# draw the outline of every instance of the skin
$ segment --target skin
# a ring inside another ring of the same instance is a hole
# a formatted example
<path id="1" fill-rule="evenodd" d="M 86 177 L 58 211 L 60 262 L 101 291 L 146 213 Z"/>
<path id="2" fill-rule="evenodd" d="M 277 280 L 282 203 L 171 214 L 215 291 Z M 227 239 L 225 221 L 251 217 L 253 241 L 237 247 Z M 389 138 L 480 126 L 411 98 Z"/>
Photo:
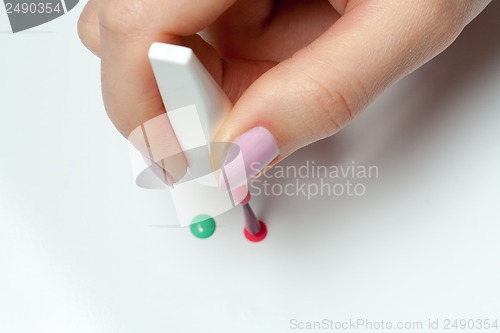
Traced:
<path id="1" fill-rule="evenodd" d="M 118 130 L 125 136 L 146 121 L 165 112 L 147 56 L 148 47 L 155 41 L 184 45 L 192 48 L 205 66 L 234 103 L 234 107 L 216 135 L 215 141 L 231 141 L 254 126 L 263 126 L 270 130 L 280 147 L 280 154 L 272 165 L 300 148 L 336 133 L 351 121 L 378 95 L 395 82 L 415 70 L 446 49 L 491 0 L 260 0 L 89 0 L 82 13 L 78 23 L 78 33 L 84 45 L 101 59 L 102 89 L 106 111 Z M 181 150 L 169 125 L 165 129 L 170 140 L 164 148 L 174 154 Z M 183 172 L 173 171 L 174 179 L 180 178 Z"/>

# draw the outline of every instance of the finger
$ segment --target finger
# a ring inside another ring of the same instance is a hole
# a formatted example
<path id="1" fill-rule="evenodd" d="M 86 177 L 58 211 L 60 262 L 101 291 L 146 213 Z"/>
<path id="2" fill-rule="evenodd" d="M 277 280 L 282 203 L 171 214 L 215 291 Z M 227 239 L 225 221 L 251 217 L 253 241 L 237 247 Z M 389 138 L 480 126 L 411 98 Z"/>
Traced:
<path id="1" fill-rule="evenodd" d="M 176 44 L 181 44 L 216 19 L 233 1 L 223 0 L 218 1 L 208 0 L 196 1 L 152 0 L 147 2 L 132 0 L 109 0 L 98 3 L 102 88 L 105 107 L 110 118 L 121 133 L 128 137 L 133 130 L 149 120 L 162 115 L 165 111 L 148 58 L 148 49 L 153 42 L 162 42 Z M 149 145 L 159 145 L 154 150 L 176 157 L 175 161 L 168 159 L 166 170 L 175 182 L 184 176 L 187 164 L 177 140 L 174 140 L 173 131 L 167 117 L 159 126 L 149 126 L 148 138 L 156 138 L 153 142 L 148 141 Z M 216 56 L 208 47 L 204 58 L 210 59 Z M 138 142 L 135 146 L 142 146 Z"/>
<path id="2" fill-rule="evenodd" d="M 246 169 L 246 178 L 250 179 L 271 163 L 278 161 L 301 147 L 336 133 L 350 121 L 376 96 L 395 81 L 408 74 L 446 48 L 455 38 L 467 22 L 465 13 L 468 5 L 458 6 L 460 1 L 447 6 L 450 2 L 385 0 L 381 1 L 357 1 L 357 6 L 348 8 L 346 14 L 314 42 L 260 77 L 240 98 L 216 135 L 216 141 L 237 143 L 241 149 Z M 233 173 L 229 168 L 225 174 Z"/>
<path id="3" fill-rule="evenodd" d="M 209 42 L 225 57 L 236 57 L 255 60 L 264 59 L 276 61 L 282 61 L 303 47 L 309 44 L 331 26 L 340 16 L 336 10 L 326 1 L 322 0 L 294 1 L 265 1 L 256 5 L 254 0 L 240 0 L 220 17 L 214 24 L 209 27 L 207 35 Z"/>
<path id="4" fill-rule="evenodd" d="M 83 44 L 94 54 L 99 57 L 100 49 L 99 24 L 97 13 L 97 0 L 89 0 L 82 11 L 78 23 L 77 28 L 78 34 Z"/>

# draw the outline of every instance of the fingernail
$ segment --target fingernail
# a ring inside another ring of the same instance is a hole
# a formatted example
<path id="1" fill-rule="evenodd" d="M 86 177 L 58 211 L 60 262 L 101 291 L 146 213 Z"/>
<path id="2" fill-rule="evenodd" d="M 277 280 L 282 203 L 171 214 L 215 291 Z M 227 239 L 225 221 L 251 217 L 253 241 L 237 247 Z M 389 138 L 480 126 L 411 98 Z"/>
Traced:
<path id="1" fill-rule="evenodd" d="M 165 164 L 163 160 L 156 162 L 152 161 L 150 158 L 143 156 L 143 157 L 148 164 L 150 164 L 150 168 L 158 178 L 162 181 L 168 186 L 173 188 L 174 183 L 174 179 L 173 178 L 168 172 L 166 169 Z"/>
<path id="2" fill-rule="evenodd" d="M 150 169 L 166 185 L 171 186 L 183 178 L 187 170 L 187 162 L 183 153 L 172 130 L 166 113 L 148 120 L 142 124 L 138 126 L 129 134 L 128 139 L 131 148 L 135 148 L 146 162 L 146 167 Z M 134 153 L 133 155 L 135 160 L 141 157 Z M 142 170 L 137 170 L 136 177 L 141 174 Z"/>
<path id="3" fill-rule="evenodd" d="M 277 157 L 279 153 L 279 148 L 272 134 L 265 127 L 255 127 L 236 138 L 233 142 L 239 147 L 244 167 L 243 169 L 237 159 L 228 152 L 222 168 L 221 174 L 219 178 L 219 187 L 222 189 L 232 188 L 245 184 L 250 179 L 259 173 Z"/>

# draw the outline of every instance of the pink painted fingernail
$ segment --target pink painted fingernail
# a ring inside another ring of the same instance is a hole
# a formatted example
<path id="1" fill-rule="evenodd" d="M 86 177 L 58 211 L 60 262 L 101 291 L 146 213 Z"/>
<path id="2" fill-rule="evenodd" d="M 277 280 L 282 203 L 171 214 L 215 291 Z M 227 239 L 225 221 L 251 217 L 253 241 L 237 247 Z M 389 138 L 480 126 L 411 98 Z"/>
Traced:
<path id="1" fill-rule="evenodd" d="M 219 188 L 224 189 L 230 188 L 233 189 L 247 183 L 247 181 L 256 175 L 266 167 L 272 161 L 279 155 L 279 148 L 272 134 L 265 127 L 255 127 L 236 138 L 233 142 L 239 147 L 239 152 L 229 151 L 223 164 L 222 171 L 219 180 Z"/>

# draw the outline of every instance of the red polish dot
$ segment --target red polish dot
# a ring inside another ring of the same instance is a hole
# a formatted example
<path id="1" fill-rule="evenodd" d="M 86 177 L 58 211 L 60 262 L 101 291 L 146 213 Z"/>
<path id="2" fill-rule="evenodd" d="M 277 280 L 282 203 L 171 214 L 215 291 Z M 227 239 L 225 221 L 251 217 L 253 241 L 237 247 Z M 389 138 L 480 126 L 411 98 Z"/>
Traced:
<path id="1" fill-rule="evenodd" d="M 259 242 L 263 240 L 266 236 L 267 234 L 267 230 L 266 226 L 263 222 L 259 220 L 260 227 L 260 231 L 255 235 L 251 234 L 245 227 L 244 231 L 244 235 L 249 241 L 254 242 Z"/>

